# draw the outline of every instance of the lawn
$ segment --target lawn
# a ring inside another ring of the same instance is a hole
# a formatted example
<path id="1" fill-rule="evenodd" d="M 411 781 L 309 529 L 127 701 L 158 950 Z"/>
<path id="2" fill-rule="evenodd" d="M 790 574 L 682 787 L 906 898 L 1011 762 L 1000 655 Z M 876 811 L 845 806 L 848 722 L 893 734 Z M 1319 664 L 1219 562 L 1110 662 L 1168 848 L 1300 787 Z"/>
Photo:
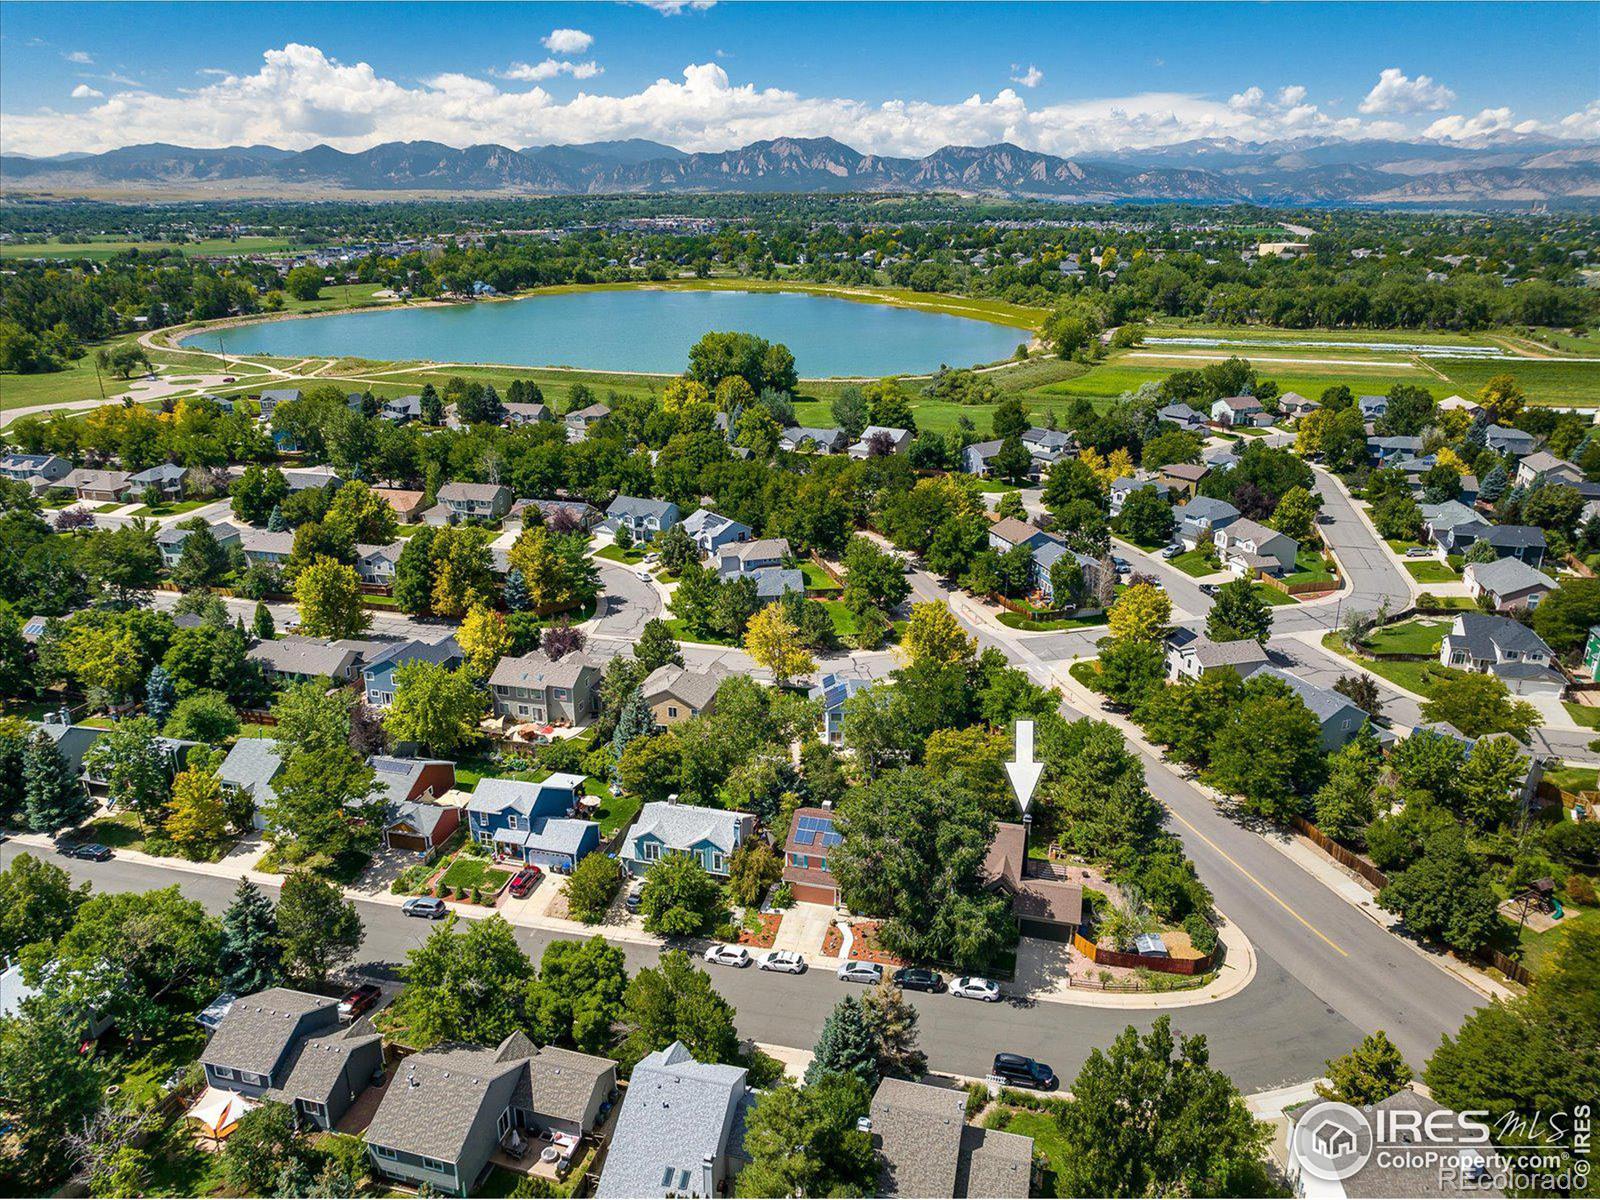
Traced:
<path id="1" fill-rule="evenodd" d="M 198 499 L 159 504 L 154 506 L 142 505 L 130 515 L 161 517 L 185 513 L 215 502 L 214 499 Z"/>
<path id="2" fill-rule="evenodd" d="M 1006 627 L 1025 632 L 1047 632 L 1099 627 L 1107 624 L 1106 614 L 1084 617 L 1073 617 L 1050 620 L 1037 620 L 1029 617 L 1025 614 L 1005 611 L 998 615 L 997 620 Z"/>
<path id="3" fill-rule="evenodd" d="M 1286 583 L 1332 582 L 1334 577 L 1319 551 L 1309 546 L 1299 548 L 1295 561 L 1295 570 L 1284 579 Z"/>
<path id="4" fill-rule="evenodd" d="M 743 641 L 710 634 L 701 637 L 688 632 L 681 618 L 669 618 L 665 622 L 675 641 L 730 646 L 741 646 Z"/>
<path id="5" fill-rule="evenodd" d="M 486 895 L 496 892 L 510 878 L 511 872 L 491 865 L 490 860 L 462 855 L 458 855 L 438 882 L 454 889 L 477 887 Z"/>
<path id="6" fill-rule="evenodd" d="M 1462 576 L 1448 565 L 1435 559 L 1408 560 L 1403 564 L 1408 573 L 1419 583 L 1427 584 L 1459 582 Z"/>
<path id="7" fill-rule="evenodd" d="M 602 840 L 608 839 L 618 831 L 631 823 L 641 808 L 643 798 L 625 792 L 621 797 L 612 797 L 606 789 L 591 793 L 602 796 L 602 804 L 593 816 L 600 826 Z"/>
<path id="8" fill-rule="evenodd" d="M 1544 771 L 1543 778 L 1566 793 L 1575 793 L 1586 791 L 1593 791 L 1600 787 L 1600 768 L 1564 766 Z"/>
<path id="9" fill-rule="evenodd" d="M 986 493 L 1004 493 L 1020 491 L 1022 489 L 1017 485 L 1000 480 L 988 478 L 980 478 L 975 481 L 975 485 L 979 491 Z"/>
<path id="10" fill-rule="evenodd" d="M 859 630 L 856 615 L 840 600 L 818 600 L 827 612 L 833 624 L 835 634 L 841 641 L 854 637 Z M 891 630 L 885 644 L 896 644 L 906 625 L 904 620 L 892 622 Z"/>
<path id="11" fill-rule="evenodd" d="M 1567 935 L 1568 931 L 1579 927 L 1600 933 L 1600 909 L 1591 907 L 1581 911 L 1573 910 L 1553 927 L 1543 932 L 1536 933 L 1525 926 L 1522 930 L 1519 938 L 1523 964 L 1536 975 L 1540 974 L 1548 965 L 1550 959 Z"/>
<path id="12" fill-rule="evenodd" d="M 990 1110 L 982 1122 L 985 1128 L 997 1129 L 1033 1139 L 1035 1162 L 1042 1162 L 1040 1183 L 1033 1193 L 1040 1196 L 1065 1196 L 1069 1194 L 1059 1182 L 1057 1168 L 1065 1163 L 1069 1150 L 1054 1113 L 1031 1111 L 1006 1107 L 997 1107 Z"/>
<path id="13" fill-rule="evenodd" d="M 139 851 L 144 850 L 144 832 L 136 815 L 131 813 L 119 813 L 114 815 L 96 818 L 83 826 L 81 834 L 76 840 L 101 843 L 113 849 L 125 849 Z"/>
<path id="14" fill-rule="evenodd" d="M 613 543 L 593 552 L 593 556 L 628 565 L 636 565 L 642 561 L 647 551 L 641 547 L 635 546 L 625 549 Z"/>
<path id="15" fill-rule="evenodd" d="M 1098 693 L 1100 689 L 1100 668 L 1097 660 L 1083 660 L 1073 663 L 1069 668 L 1069 673 L 1073 679 L 1090 690 Z"/>
<path id="16" fill-rule="evenodd" d="M 1600 361 L 1580 362 L 1496 362 L 1492 360 L 1452 360 L 1435 360 L 1434 364 L 1448 377 L 1452 390 L 1464 396 L 1473 396 L 1492 376 L 1511 374 L 1527 394 L 1533 405 L 1569 405 L 1587 408 L 1600 407 Z"/>
<path id="17" fill-rule="evenodd" d="M 831 592 L 842 591 L 843 585 L 837 582 L 818 564 L 808 559 L 801 562 L 800 567 L 804 579 L 807 592 Z"/>
<path id="18" fill-rule="evenodd" d="M 1203 547 L 1180 554 L 1169 561 L 1169 565 L 1195 578 L 1201 578 L 1217 573 L 1221 568 L 1214 551 Z"/>
<path id="19" fill-rule="evenodd" d="M 1431 696 L 1435 680 L 1442 670 L 1436 662 L 1420 662 L 1378 658 L 1374 659 L 1359 658 L 1348 652 L 1339 634 L 1331 633 L 1324 637 L 1322 646 L 1345 657 L 1403 689 L 1426 698 Z"/>
<path id="20" fill-rule="evenodd" d="M 1280 606 L 1297 604 L 1298 602 L 1294 597 L 1273 587 L 1258 582 L 1253 585 L 1253 590 L 1260 599 L 1270 606 Z"/>
<path id="21" fill-rule="evenodd" d="M 1382 629 L 1371 636 L 1363 649 L 1378 656 L 1419 654 L 1424 655 L 1437 655 L 1444 635 L 1450 624 L 1444 620 L 1413 619 Z"/>
<path id="22" fill-rule="evenodd" d="M 202 1197 L 220 1193 L 226 1186 L 220 1155 L 207 1152 L 196 1143 L 187 1122 L 180 1112 L 158 1131 L 145 1148 L 149 1161 L 149 1175 L 144 1194 L 150 1196 Z"/>
<path id="23" fill-rule="evenodd" d="M 1600 729 L 1600 707 L 1586 705 L 1569 702 L 1564 702 L 1564 706 L 1569 716 L 1579 726 L 1590 729 Z"/>

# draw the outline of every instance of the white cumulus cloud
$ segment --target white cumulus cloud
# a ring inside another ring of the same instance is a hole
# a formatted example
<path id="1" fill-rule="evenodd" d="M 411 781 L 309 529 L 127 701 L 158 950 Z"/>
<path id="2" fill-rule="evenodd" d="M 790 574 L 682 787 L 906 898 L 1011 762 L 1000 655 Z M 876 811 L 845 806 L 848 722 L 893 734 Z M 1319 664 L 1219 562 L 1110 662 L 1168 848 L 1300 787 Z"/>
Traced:
<path id="1" fill-rule="evenodd" d="M 588 50 L 594 41 L 593 36 L 581 30 L 566 28 L 556 28 L 542 40 L 542 44 L 553 53 L 564 55 L 582 54 Z"/>
<path id="2" fill-rule="evenodd" d="M 580 80 L 592 78 L 602 73 L 602 69 L 594 61 L 576 62 L 548 58 L 536 64 L 514 63 L 507 69 L 497 73 L 501 78 L 517 81 L 542 81 L 562 75 L 567 75 Z"/>
<path id="3" fill-rule="evenodd" d="M 72 99 L 99 99 L 104 98 L 104 93 L 93 88 L 86 84 L 81 83 L 74 87 L 70 94 Z"/>
<path id="4" fill-rule="evenodd" d="M 79 50 L 68 52 L 63 54 L 63 58 L 69 62 L 80 65 L 91 65 L 94 61 L 92 56 L 86 52 Z"/>
<path id="5" fill-rule="evenodd" d="M 1031 63 L 1024 72 L 1018 73 L 1021 69 L 1017 64 L 1012 64 L 1012 72 L 1011 81 L 1031 89 L 1036 87 L 1044 80 L 1044 73 Z"/>
<path id="6" fill-rule="evenodd" d="M 1512 111 L 1508 106 L 1493 109 L 1485 108 L 1473 117 L 1456 114 L 1437 119 L 1424 130 L 1424 137 L 1454 140 L 1462 140 L 1490 135 L 1512 129 L 1514 124 Z"/>
<path id="7" fill-rule="evenodd" d="M 635 0 L 636 3 L 653 10 L 664 16 L 676 16 L 687 10 L 703 11 L 714 7 L 716 0 Z"/>
<path id="8" fill-rule="evenodd" d="M 1371 115 L 1404 114 L 1443 110 L 1456 99 L 1455 91 L 1423 74 L 1411 79 L 1399 68 L 1386 68 L 1381 71 L 1379 79 L 1360 105 L 1360 112 Z"/>
<path id="9" fill-rule="evenodd" d="M 268 144 L 296 150 L 323 143 L 351 152 L 389 141 L 431 140 L 459 147 L 490 142 L 512 146 L 639 137 L 653 139 L 691 151 L 718 151 L 781 136 L 836 138 L 866 153 L 917 156 L 946 145 L 986 145 L 1004 141 L 1065 157 L 1218 136 L 1254 141 L 1309 134 L 1339 137 L 1395 136 L 1406 131 L 1392 121 L 1332 117 L 1313 103 L 1305 87 L 1245 88 L 1229 99 L 1168 90 L 1031 105 L 1020 85 L 945 103 L 904 96 L 884 101 L 817 95 L 735 80 L 713 58 L 619 95 L 581 88 L 559 100 L 543 85 L 552 79 L 587 81 L 601 73 L 596 63 L 556 58 L 513 65 L 491 75 L 450 73 L 415 82 L 386 77 L 367 62 L 341 62 L 315 46 L 292 43 L 265 52 L 254 72 L 202 77 L 201 86 L 167 94 L 132 86 L 65 112 L 47 108 L 1 113 L 8 151 L 39 155 L 69 151 L 98 152 L 135 142 L 160 141 L 192 146 Z M 1433 137 L 1473 137 L 1483 118 L 1438 118 Z M 1581 137 L 1600 123 L 1600 108 L 1551 127 L 1552 136 Z"/>

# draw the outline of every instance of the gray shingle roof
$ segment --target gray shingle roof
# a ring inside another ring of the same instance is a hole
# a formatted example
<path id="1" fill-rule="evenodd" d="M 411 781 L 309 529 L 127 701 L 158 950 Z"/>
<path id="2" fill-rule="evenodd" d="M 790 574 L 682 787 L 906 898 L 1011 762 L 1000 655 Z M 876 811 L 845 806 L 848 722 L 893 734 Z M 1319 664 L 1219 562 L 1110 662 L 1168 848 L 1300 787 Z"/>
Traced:
<path id="1" fill-rule="evenodd" d="M 741 822 L 752 818 L 746 813 L 664 801 L 654 801 L 645 804 L 629 834 L 629 843 L 646 834 L 654 834 L 670 849 L 684 849 L 706 841 L 724 852 L 731 853 L 737 844 L 737 830 Z"/>
<path id="2" fill-rule="evenodd" d="M 202 1063 L 269 1076 L 294 1042 L 301 1018 L 311 1014 L 322 1014 L 324 1021 L 330 1025 L 337 1020 L 337 999 L 283 988 L 271 988 L 235 1001 L 216 1029 L 200 1058 Z"/>
<path id="3" fill-rule="evenodd" d="M 697 1063 L 679 1041 L 645 1057 L 634 1069 L 618 1116 L 596 1194 L 599 1198 L 659 1197 L 671 1194 L 702 1195 L 702 1165 L 706 1157 L 721 1158 L 729 1149 L 723 1133 L 736 1121 L 736 1110 L 745 1102 L 746 1072 L 742 1067 Z"/>
<path id="4" fill-rule="evenodd" d="M 229 751 L 219 770 L 222 781 L 249 792 L 259 804 L 275 797 L 272 782 L 283 765 L 275 738 L 240 738 Z"/>
<path id="5" fill-rule="evenodd" d="M 1464 613 L 1457 616 L 1450 638 L 1455 644 L 1462 645 L 1474 658 L 1487 659 L 1496 657 L 1494 650 L 1513 651 L 1524 655 L 1530 652 L 1551 656 L 1552 652 L 1547 644 L 1531 629 L 1508 617 L 1478 613 Z"/>
<path id="6" fill-rule="evenodd" d="M 874 1146 L 882 1157 L 879 1187 L 884 1196 L 927 1197 L 951 1197 L 955 1195 L 964 1119 L 965 1094 L 958 1091 L 891 1078 L 882 1080 L 874 1094 L 870 1108 Z"/>
<path id="7" fill-rule="evenodd" d="M 677 513 L 677 506 L 670 502 L 647 498 L 642 498 L 618 495 L 606 509 L 606 517 L 613 518 L 624 516 L 662 519 Z"/>
<path id="8" fill-rule="evenodd" d="M 1297 695 L 1323 726 L 1340 714 L 1348 710 L 1359 714 L 1365 720 L 1366 714 L 1340 693 L 1324 688 L 1274 667 L 1267 666 L 1253 672 L 1252 678 L 1270 677 L 1282 681 Z"/>
<path id="9" fill-rule="evenodd" d="M 582 1125 L 595 1090 L 613 1079 L 617 1064 L 612 1060 L 553 1046 L 531 1051 L 525 1080 L 520 1082 L 513 1102 L 540 1116 Z"/>
<path id="10" fill-rule="evenodd" d="M 961 1135 L 961 1147 L 956 1194 L 976 1200 L 1000 1199 L 1030 1195 L 1033 1143 L 1032 1137 L 974 1126 L 964 1126 Z"/>
<path id="11" fill-rule="evenodd" d="M 729 672 L 714 662 L 704 672 L 673 664 L 666 664 L 652 672 L 643 680 L 641 686 L 647 704 L 669 695 L 697 710 L 704 710 L 711 702 Z"/>
<path id="12" fill-rule="evenodd" d="M 266 664 L 278 673 L 296 675 L 335 677 L 348 669 L 358 656 L 352 651 L 311 639 L 287 637 L 280 639 L 257 642 L 247 653 L 248 659 Z"/>
<path id="13" fill-rule="evenodd" d="M 345 1069 L 350 1057 L 360 1049 L 382 1041 L 381 1036 L 373 1031 L 369 1023 L 364 1020 L 333 1034 L 305 1039 L 299 1049 L 285 1082 L 273 1092 L 285 1102 L 300 1100 L 326 1104 Z"/>
<path id="14" fill-rule="evenodd" d="M 744 577 L 752 579 L 756 585 L 756 595 L 759 600 L 775 600 L 790 592 L 804 593 L 805 587 L 804 573 L 798 569 L 775 567 L 764 567 L 746 573 Z"/>
<path id="15" fill-rule="evenodd" d="M 1260 644 L 1251 638 L 1222 642 L 1217 642 L 1200 635 L 1184 648 L 1192 653 L 1202 668 L 1229 666 L 1239 667 L 1254 664 L 1259 665 L 1269 662 L 1267 654 Z"/>
<path id="16" fill-rule="evenodd" d="M 440 502 L 454 500 L 466 502 L 493 502 L 504 493 L 509 499 L 509 491 L 503 485 L 483 483 L 450 482 L 438 488 L 437 497 Z"/>
<path id="17" fill-rule="evenodd" d="M 571 688 L 575 687 L 584 669 L 597 670 L 596 664 L 581 653 L 569 653 L 554 662 L 541 651 L 536 650 L 517 658 L 502 658 L 488 680 L 491 686 L 520 687 L 537 689 L 546 687 Z"/>
<path id="18" fill-rule="evenodd" d="M 1467 571 L 1478 585 L 1497 595 L 1539 587 L 1552 590 L 1558 585 L 1552 578 L 1515 557 L 1508 556 L 1489 563 L 1468 563 Z"/>
<path id="19" fill-rule="evenodd" d="M 375 1113 L 365 1137 L 368 1143 L 448 1162 L 458 1163 L 475 1120 L 494 1082 L 525 1068 L 525 1060 L 500 1061 L 495 1048 L 462 1049 L 413 1054 L 400 1064 Z"/>

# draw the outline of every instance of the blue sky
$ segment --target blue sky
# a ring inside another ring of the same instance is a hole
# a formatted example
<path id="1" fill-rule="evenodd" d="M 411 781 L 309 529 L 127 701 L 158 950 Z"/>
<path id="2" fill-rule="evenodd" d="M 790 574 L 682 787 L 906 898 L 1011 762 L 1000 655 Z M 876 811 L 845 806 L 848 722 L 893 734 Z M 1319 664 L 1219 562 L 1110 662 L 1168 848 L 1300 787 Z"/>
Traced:
<path id="1" fill-rule="evenodd" d="M 947 142 L 1008 140 L 1064 154 L 1225 134 L 1254 139 L 1297 135 L 1474 137 L 1524 133 L 1591 138 L 1600 135 L 1600 4 L 834 5 L 720 3 L 706 7 L 609 3 L 498 5 L 145 4 L 103 5 L 0 3 L 0 108 L 9 151 L 51 153 L 157 140 L 203 145 L 256 141 L 295 147 L 326 141 L 346 149 L 406 138 L 522 144 L 626 136 L 656 137 L 691 149 L 717 149 L 783 133 L 836 136 L 864 150 L 917 154 Z"/>

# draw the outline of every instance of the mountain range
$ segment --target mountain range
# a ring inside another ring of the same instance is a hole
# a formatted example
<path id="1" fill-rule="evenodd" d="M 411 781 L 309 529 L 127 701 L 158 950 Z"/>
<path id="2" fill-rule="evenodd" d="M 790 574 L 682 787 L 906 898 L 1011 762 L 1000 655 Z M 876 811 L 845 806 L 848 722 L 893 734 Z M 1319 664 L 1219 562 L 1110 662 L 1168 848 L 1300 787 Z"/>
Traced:
<path id="1" fill-rule="evenodd" d="M 202 149 L 155 143 L 84 155 L 0 156 L 0 192 L 75 196 L 101 192 L 278 197 L 300 194 L 427 193 L 502 195 L 751 192 L 942 192 L 1079 201 L 1152 200 L 1283 203 L 1527 204 L 1551 201 L 1589 205 L 1600 202 L 1600 145 L 1525 139 L 1474 145 L 1420 141 L 1301 139 L 1251 144 L 1226 137 L 1065 158 L 1001 143 L 984 147 L 947 146 L 920 158 L 867 155 L 831 138 L 776 138 L 725 151 L 689 153 L 645 139 L 515 148 L 492 144 L 457 148 L 434 142 L 391 142 L 353 153 L 321 145 L 297 152 L 263 145 Z"/>

